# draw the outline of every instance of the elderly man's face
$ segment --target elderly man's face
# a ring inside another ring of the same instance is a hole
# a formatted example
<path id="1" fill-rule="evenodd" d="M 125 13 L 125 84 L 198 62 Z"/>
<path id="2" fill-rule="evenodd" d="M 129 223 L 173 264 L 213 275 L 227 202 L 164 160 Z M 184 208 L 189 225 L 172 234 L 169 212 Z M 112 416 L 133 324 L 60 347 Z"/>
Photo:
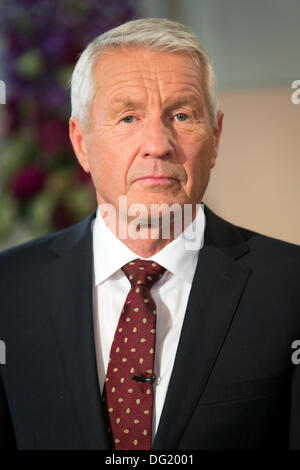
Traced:
<path id="1" fill-rule="evenodd" d="M 215 133 L 211 126 L 201 84 L 201 71 L 189 57 L 178 54 L 140 49 L 130 50 L 108 51 L 99 61 L 95 70 L 97 90 L 91 113 L 91 124 L 88 134 L 84 135 L 76 119 L 70 119 L 70 134 L 76 154 L 85 171 L 90 171 L 96 190 L 98 203 L 112 203 L 118 210 L 118 199 L 120 195 L 127 196 L 127 207 L 136 202 L 146 204 L 149 211 L 151 203 L 171 205 L 178 202 L 181 206 L 187 203 L 200 203 L 209 180 L 210 172 L 215 163 L 222 123 L 222 113 L 219 111 L 217 128 Z"/>

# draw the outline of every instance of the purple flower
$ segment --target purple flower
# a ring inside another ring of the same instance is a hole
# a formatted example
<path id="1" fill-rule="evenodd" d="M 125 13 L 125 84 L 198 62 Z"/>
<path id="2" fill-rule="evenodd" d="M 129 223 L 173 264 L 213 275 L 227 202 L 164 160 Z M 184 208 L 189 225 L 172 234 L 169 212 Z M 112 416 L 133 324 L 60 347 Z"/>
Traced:
<path id="1" fill-rule="evenodd" d="M 20 116 L 18 112 L 17 111 L 17 105 L 16 100 L 8 100 L 8 101 L 5 108 L 5 134 L 10 135 L 17 131 L 19 127 L 20 123 Z"/>
<path id="2" fill-rule="evenodd" d="M 61 152 L 66 150 L 71 151 L 71 146 L 68 135 L 67 125 L 57 120 L 51 120 L 41 125 L 39 130 L 39 134 L 40 142 L 43 152 L 50 154 L 53 154 L 59 151 Z"/>
<path id="3" fill-rule="evenodd" d="M 20 173 L 16 175 L 12 183 L 12 192 L 14 196 L 19 202 L 24 203 L 37 193 L 43 189 L 46 177 L 46 173 L 40 168 L 34 165 L 30 165 L 22 170 Z"/>
<path id="4" fill-rule="evenodd" d="M 7 82 L 7 104 L 5 108 L 5 124 L 4 135 L 12 139 L 24 139 L 24 134 L 30 143 L 24 145 L 27 166 L 20 170 L 7 180 L 3 179 L 5 186 L 9 185 L 12 193 L 25 210 L 20 212 L 20 216 L 26 216 L 27 203 L 31 203 L 36 194 L 44 190 L 47 175 L 45 169 L 51 173 L 61 166 L 66 165 L 74 177 L 72 183 L 77 189 L 83 185 L 93 185 L 90 175 L 85 173 L 79 165 L 74 171 L 74 154 L 68 134 L 68 120 L 70 112 L 70 91 L 68 87 L 68 70 L 72 67 L 87 44 L 97 35 L 136 16 L 137 0 L 70 0 L 66 3 L 59 0 L 9 0 L 2 7 L 0 17 L 0 29 L 3 46 L 0 50 L 0 62 L 4 67 L 4 74 L 1 78 Z M 62 201 L 58 201 L 51 217 L 55 228 L 67 227 L 78 220 L 79 214 Z M 41 166 L 35 164 L 38 156 Z"/>

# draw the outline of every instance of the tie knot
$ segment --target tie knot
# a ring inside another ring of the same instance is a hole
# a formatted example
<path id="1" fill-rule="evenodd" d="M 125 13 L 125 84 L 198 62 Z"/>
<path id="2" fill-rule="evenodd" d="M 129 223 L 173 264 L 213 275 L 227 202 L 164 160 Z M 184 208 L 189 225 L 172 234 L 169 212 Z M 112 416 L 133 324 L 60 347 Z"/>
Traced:
<path id="1" fill-rule="evenodd" d="M 138 285 L 145 285 L 150 289 L 162 276 L 166 269 L 157 263 L 150 260 L 145 260 L 137 259 L 128 263 L 122 267 L 122 269 L 131 283 L 131 286 Z"/>

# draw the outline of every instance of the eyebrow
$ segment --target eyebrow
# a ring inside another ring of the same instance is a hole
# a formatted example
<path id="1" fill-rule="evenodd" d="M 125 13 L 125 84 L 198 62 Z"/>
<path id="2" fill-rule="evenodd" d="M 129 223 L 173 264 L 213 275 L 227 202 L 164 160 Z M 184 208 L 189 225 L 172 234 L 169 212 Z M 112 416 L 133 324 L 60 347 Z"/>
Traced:
<path id="1" fill-rule="evenodd" d="M 141 107 L 142 105 L 142 103 L 138 101 L 135 101 L 129 98 L 116 97 L 114 98 L 113 98 L 109 105 L 114 107 L 119 104 L 129 108 L 134 108 Z"/>
<path id="2" fill-rule="evenodd" d="M 179 96 L 177 99 L 172 97 L 167 100 L 164 105 L 166 106 L 165 113 L 171 110 L 188 104 L 197 106 L 197 111 L 201 110 L 201 115 L 203 112 L 203 108 L 202 104 L 196 96 L 192 95 L 187 95 L 183 96 Z M 114 97 L 110 103 L 110 107 L 114 110 L 120 106 L 131 109 L 135 109 L 144 107 L 142 101 L 136 101 L 129 98 L 118 97 Z"/>
<path id="3" fill-rule="evenodd" d="M 186 95 L 184 96 L 180 96 L 177 98 L 171 98 L 165 103 L 166 105 L 166 110 L 168 111 L 188 104 L 189 105 L 196 105 L 198 110 L 202 111 L 203 108 L 202 103 L 196 96 L 192 95 Z"/>

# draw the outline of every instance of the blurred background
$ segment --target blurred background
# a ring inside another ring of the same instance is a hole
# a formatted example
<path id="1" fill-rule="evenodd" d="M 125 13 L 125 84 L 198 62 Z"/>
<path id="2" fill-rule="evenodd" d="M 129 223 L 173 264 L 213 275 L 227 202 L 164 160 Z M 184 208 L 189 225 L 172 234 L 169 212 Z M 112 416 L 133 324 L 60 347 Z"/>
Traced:
<path id="1" fill-rule="evenodd" d="M 47 233 L 64 228 L 82 219 L 96 207 L 96 200 L 90 178 L 79 168 L 68 137 L 68 123 L 70 108 L 68 81 L 79 54 L 96 35 L 133 18 L 150 17 L 164 17 L 182 22 L 191 27 L 211 56 L 215 68 L 220 105 L 225 115 L 219 156 L 203 201 L 218 214 L 238 225 L 300 245 L 300 104 L 292 104 L 292 82 L 300 79 L 299 26 L 300 0 L 151 0 L 1 0 L 0 5 L 0 79 L 6 84 L 5 103 L 0 104 L 0 250 Z"/>

